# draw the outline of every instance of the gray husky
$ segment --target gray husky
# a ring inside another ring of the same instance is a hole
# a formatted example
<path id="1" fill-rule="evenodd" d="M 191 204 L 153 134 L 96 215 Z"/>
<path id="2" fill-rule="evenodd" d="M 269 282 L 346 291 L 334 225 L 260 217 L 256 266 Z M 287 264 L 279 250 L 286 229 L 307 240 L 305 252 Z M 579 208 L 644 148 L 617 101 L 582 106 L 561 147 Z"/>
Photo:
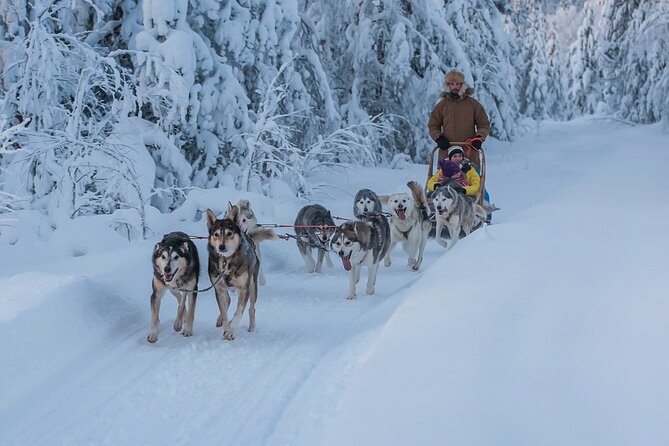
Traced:
<path id="1" fill-rule="evenodd" d="M 390 226 L 386 217 L 382 214 L 371 212 L 361 216 L 356 220 L 350 221 L 341 225 L 336 229 L 331 242 L 332 250 L 340 256 L 345 270 L 349 272 L 349 291 L 347 299 L 356 299 L 356 286 L 359 281 L 362 266 L 368 266 L 368 279 L 366 289 L 368 295 L 374 294 L 376 278 L 380 261 L 387 255 L 390 245 Z"/>
<path id="2" fill-rule="evenodd" d="M 369 189 L 362 189 L 357 192 L 354 199 L 353 214 L 356 218 L 370 212 L 378 213 L 382 213 L 382 205 L 376 193 Z"/>
<path id="3" fill-rule="evenodd" d="M 335 228 L 334 222 L 329 211 L 322 206 L 317 204 L 303 206 L 298 213 L 294 224 L 297 238 L 297 246 L 304 260 L 308 273 L 321 272 L 323 260 L 325 257 L 329 267 L 333 267 L 328 251 L 328 241 L 334 232 Z M 315 263 L 312 255 L 312 249 L 317 249 L 317 260 Z"/>
<path id="4" fill-rule="evenodd" d="M 417 271 L 421 265 L 427 238 L 431 229 L 430 212 L 424 190 L 414 180 L 406 184 L 412 192 L 412 198 L 406 193 L 393 194 L 388 197 L 388 208 L 391 215 L 391 245 L 384 263 L 386 267 L 391 265 L 390 253 L 397 243 L 401 242 L 404 250 L 408 255 L 408 265 L 413 271 Z"/>
<path id="5" fill-rule="evenodd" d="M 446 226 L 448 230 L 451 242 L 448 248 L 452 248 L 459 239 L 461 229 L 465 235 L 469 235 L 474 227 L 480 223 L 486 220 L 486 210 L 473 202 L 473 200 L 456 191 L 451 185 L 445 185 L 437 188 L 432 195 L 432 202 L 434 206 L 436 217 L 436 241 L 442 246 L 447 247 L 447 243 L 442 239 L 441 234 L 443 227 Z"/>
<path id="6" fill-rule="evenodd" d="M 150 333 L 147 338 L 148 343 L 154 343 L 158 340 L 160 303 L 163 295 L 168 290 L 175 296 L 178 302 L 177 314 L 173 327 L 176 332 L 182 331 L 183 336 L 192 336 L 200 267 L 198 252 L 196 247 L 187 234 L 180 232 L 173 232 L 165 235 L 161 241 L 155 245 L 152 258 L 153 268 L 152 293 L 150 298 L 151 314 Z M 189 295 L 188 309 L 186 311 L 186 299 Z M 185 321 L 185 326 L 182 330 Z"/>
<path id="7" fill-rule="evenodd" d="M 242 231 L 248 233 L 249 230 L 257 227 L 257 219 L 255 214 L 251 208 L 249 200 L 245 199 L 240 199 L 236 205 L 239 210 L 236 221 Z M 258 283 L 264 286 L 266 282 L 261 265 L 259 270 L 258 279 Z M 260 244 L 256 245 L 256 253 L 259 260 L 261 259 Z M 231 203 L 223 218 L 228 218 L 232 207 Z"/>
<path id="8" fill-rule="evenodd" d="M 231 206 L 228 212 L 229 218 L 219 219 L 211 210 L 207 209 L 207 225 L 209 233 L 208 242 L 208 271 L 211 282 L 214 286 L 215 294 L 220 313 L 215 326 L 224 328 L 224 338 L 228 340 L 234 340 L 234 331 L 237 327 L 247 303 L 250 302 L 248 331 L 255 331 L 255 305 L 257 298 L 258 285 L 257 281 L 260 262 L 256 254 L 255 245 L 264 240 L 277 238 L 276 234 L 271 230 L 260 228 L 250 229 L 247 233 L 243 232 L 236 222 L 239 211 L 238 206 Z M 228 310 L 231 301 L 228 289 L 233 288 L 238 289 L 238 297 L 237 308 L 231 321 L 228 321 Z"/>

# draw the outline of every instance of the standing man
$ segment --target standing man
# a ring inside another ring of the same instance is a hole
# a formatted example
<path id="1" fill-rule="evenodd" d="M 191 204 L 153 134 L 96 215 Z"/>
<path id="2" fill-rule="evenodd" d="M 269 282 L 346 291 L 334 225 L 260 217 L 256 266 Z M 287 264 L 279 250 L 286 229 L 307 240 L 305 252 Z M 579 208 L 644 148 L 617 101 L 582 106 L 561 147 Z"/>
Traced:
<path id="1" fill-rule="evenodd" d="M 466 84 L 464 74 L 458 71 L 452 70 L 446 74 L 444 81 L 444 90 L 441 94 L 442 99 L 436 105 L 429 118 L 428 127 L 431 138 L 439 145 L 439 161 L 447 157 L 448 149 L 452 140 L 462 142 L 473 138 L 472 145 L 479 150 L 482 143 L 489 134 L 490 124 L 488 116 L 483 107 L 472 95 L 474 90 Z M 470 160 L 472 166 L 476 169 L 481 169 L 478 153 L 469 153 L 469 149 L 465 147 L 464 157 Z"/>

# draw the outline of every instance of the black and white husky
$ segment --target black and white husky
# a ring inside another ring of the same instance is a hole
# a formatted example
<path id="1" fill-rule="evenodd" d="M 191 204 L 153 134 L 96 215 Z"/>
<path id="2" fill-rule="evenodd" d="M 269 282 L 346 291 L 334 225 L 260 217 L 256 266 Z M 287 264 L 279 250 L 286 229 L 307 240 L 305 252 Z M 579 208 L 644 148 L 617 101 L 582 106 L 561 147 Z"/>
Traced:
<path id="1" fill-rule="evenodd" d="M 430 212 L 424 191 L 415 181 L 410 181 L 407 185 L 411 191 L 412 195 L 405 193 L 393 194 L 388 197 L 388 208 L 391 215 L 390 225 L 391 229 L 391 245 L 384 263 L 386 267 L 391 265 L 390 253 L 397 244 L 401 242 L 404 250 L 408 255 L 408 265 L 414 272 L 420 268 L 422 262 L 426 243 L 431 227 Z"/>
<path id="2" fill-rule="evenodd" d="M 473 200 L 458 192 L 454 188 L 449 185 L 444 185 L 437 188 L 432 195 L 432 203 L 434 206 L 436 217 L 436 241 L 441 245 L 450 249 L 456 244 L 459 239 L 461 229 L 465 235 L 469 235 L 475 226 L 486 220 L 486 210 L 482 207 L 474 203 Z M 445 225 L 447 227 L 451 243 L 447 245 L 446 241 L 441 237 L 442 230 Z"/>
<path id="3" fill-rule="evenodd" d="M 257 219 L 255 214 L 251 207 L 249 200 L 245 199 L 240 199 L 236 205 L 239 211 L 236 214 L 236 222 L 244 233 L 248 233 L 249 230 L 257 227 Z M 258 283 L 261 285 L 265 285 L 266 281 L 263 272 L 262 265 L 261 263 L 258 276 Z M 233 205 L 229 204 L 228 209 L 223 217 L 228 219 Z M 256 253 L 259 259 L 261 259 L 260 245 L 256 244 Z"/>
<path id="4" fill-rule="evenodd" d="M 362 266 L 366 266 L 368 270 L 368 279 L 366 289 L 368 295 L 374 294 L 377 273 L 380 261 L 387 255 L 390 245 L 390 226 L 386 217 L 382 214 L 370 212 L 360 216 L 357 220 L 349 221 L 341 225 L 336 229 L 331 242 L 332 250 L 339 255 L 345 270 L 349 272 L 349 290 L 347 299 L 356 299 L 356 286 L 359 281 Z"/>
<path id="5" fill-rule="evenodd" d="M 173 327 L 176 332 L 181 331 L 184 336 L 192 336 L 200 267 L 198 252 L 196 247 L 187 234 L 180 232 L 172 232 L 164 236 L 162 240 L 155 245 L 152 258 L 153 268 L 152 293 L 150 298 L 151 316 L 150 333 L 147 338 L 148 343 L 154 343 L 158 340 L 160 303 L 163 295 L 168 290 L 175 296 L 178 302 L 177 314 Z M 186 309 L 187 296 L 189 301 Z"/>
<path id="6" fill-rule="evenodd" d="M 317 204 L 307 205 L 300 209 L 294 223 L 297 243 L 297 246 L 304 260 L 308 273 L 321 272 L 323 260 L 325 257 L 329 267 L 333 267 L 328 251 L 328 243 L 335 229 L 335 225 L 330 212 L 322 206 Z M 312 249 L 317 249 L 317 260 L 315 263 L 312 255 Z"/>
<path id="7" fill-rule="evenodd" d="M 377 194 L 369 189 L 362 189 L 357 192 L 354 199 L 353 214 L 356 218 L 369 212 L 382 213 L 382 205 Z"/>
<path id="8" fill-rule="evenodd" d="M 247 233 L 243 232 L 236 222 L 239 210 L 238 206 L 231 206 L 228 218 L 218 219 L 211 210 L 207 210 L 207 225 L 209 233 L 208 242 L 208 273 L 211 281 L 214 286 L 215 294 L 220 313 L 215 326 L 224 328 L 224 338 L 228 340 L 234 340 L 234 332 L 239 323 L 247 303 L 250 302 L 249 311 L 249 324 L 248 331 L 255 331 L 255 304 L 257 299 L 258 285 L 257 281 L 260 263 L 254 247 L 263 240 L 276 239 L 276 234 L 271 230 L 260 228 L 249 229 Z M 228 321 L 228 311 L 231 301 L 228 288 L 234 288 L 238 290 L 237 308 L 231 321 Z"/>

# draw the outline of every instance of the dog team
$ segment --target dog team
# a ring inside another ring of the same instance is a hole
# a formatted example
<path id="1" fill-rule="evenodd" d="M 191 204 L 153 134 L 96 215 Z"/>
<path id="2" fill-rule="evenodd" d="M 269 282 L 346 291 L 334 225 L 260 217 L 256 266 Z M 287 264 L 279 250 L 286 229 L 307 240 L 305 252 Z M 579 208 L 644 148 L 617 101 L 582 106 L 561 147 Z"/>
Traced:
<path id="1" fill-rule="evenodd" d="M 258 294 L 258 286 L 265 283 L 260 262 L 260 242 L 279 238 L 273 231 L 259 226 L 248 200 L 241 199 L 236 205 L 230 204 L 224 216 L 221 220 L 208 208 L 206 220 L 208 231 L 208 273 L 212 286 L 199 291 L 200 263 L 197 248 L 188 235 L 182 232 L 168 233 L 155 245 L 152 258 L 153 264 L 152 294 L 150 298 L 151 316 L 149 343 L 158 341 L 160 301 L 168 289 L 177 299 L 178 307 L 173 329 L 185 336 L 192 336 L 197 293 L 213 288 L 220 313 L 215 326 L 223 328 L 223 339 L 232 340 L 248 303 L 249 306 L 249 332 L 255 329 L 255 306 Z M 416 182 L 412 181 L 407 184 L 411 193 L 400 193 L 380 197 L 370 189 L 362 189 L 355 195 L 353 207 L 355 218 L 336 227 L 329 211 L 319 204 L 305 205 L 299 212 L 294 223 L 296 241 L 308 272 L 321 272 L 324 260 L 332 268 L 329 250 L 338 255 L 349 276 L 348 299 L 356 299 L 356 287 L 364 265 L 368 270 L 366 290 L 367 295 L 374 294 L 377 273 L 381 260 L 387 268 L 391 263 L 390 253 L 399 242 L 408 256 L 408 265 L 414 272 L 420 268 L 428 236 L 432 227 L 431 210 L 424 190 Z M 462 230 L 466 236 L 475 227 L 486 220 L 486 210 L 461 194 L 449 183 L 434 190 L 431 198 L 436 226 L 436 240 L 444 246 L 448 246 L 441 236 L 442 227 L 447 227 L 451 242 L 448 248 L 456 244 Z M 228 320 L 228 310 L 231 304 L 230 287 L 238 292 L 237 305 L 232 319 Z M 387 203 L 388 213 L 382 213 L 382 202 Z M 316 249 L 316 261 L 312 256 Z"/>

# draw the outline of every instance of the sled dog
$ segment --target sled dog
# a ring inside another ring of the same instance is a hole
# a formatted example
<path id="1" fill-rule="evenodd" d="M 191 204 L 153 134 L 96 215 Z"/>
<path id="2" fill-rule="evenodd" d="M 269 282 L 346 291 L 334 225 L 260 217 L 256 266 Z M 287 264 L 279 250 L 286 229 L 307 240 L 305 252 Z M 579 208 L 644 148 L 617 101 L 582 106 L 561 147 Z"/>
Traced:
<path id="1" fill-rule="evenodd" d="M 173 327 L 176 332 L 181 331 L 184 336 L 192 336 L 194 317 L 197 295 L 197 289 L 200 271 L 200 265 L 197 248 L 188 235 L 182 232 L 173 232 L 165 235 L 154 247 L 152 259 L 153 266 L 152 293 L 150 298 L 151 316 L 150 333 L 147 338 L 148 343 L 154 343 L 158 340 L 159 326 L 159 314 L 161 298 L 168 289 L 176 298 L 178 302 L 177 314 Z M 186 309 L 186 302 L 187 296 L 189 301 Z"/>
<path id="2" fill-rule="evenodd" d="M 472 229 L 487 218 L 485 209 L 475 203 L 469 198 L 459 193 L 449 185 L 445 185 L 437 188 L 432 196 L 432 202 L 434 206 L 436 217 L 436 232 L 435 237 L 437 242 L 442 246 L 447 247 L 446 241 L 440 236 L 444 225 L 448 230 L 451 242 L 448 246 L 449 250 L 456 244 L 459 238 L 461 229 L 466 236 L 471 233 Z"/>
<path id="3" fill-rule="evenodd" d="M 353 214 L 356 218 L 370 212 L 378 213 L 382 213 L 382 205 L 376 193 L 369 189 L 362 189 L 357 192 L 354 199 Z"/>
<path id="4" fill-rule="evenodd" d="M 412 196 L 406 193 L 393 194 L 388 197 L 388 207 L 391 217 L 390 225 L 391 229 L 391 244 L 384 262 L 386 267 L 391 265 L 390 253 L 400 241 L 404 250 L 408 255 L 408 265 L 413 271 L 417 271 L 422 263 L 425 246 L 431 227 L 430 212 L 424 191 L 416 182 L 410 181 L 407 185 L 411 191 Z"/>
<path id="5" fill-rule="evenodd" d="M 228 211 L 228 218 L 220 219 L 209 209 L 207 210 L 208 244 L 208 271 L 209 277 L 214 287 L 216 299 L 220 312 L 215 326 L 224 328 L 224 339 L 229 340 L 234 340 L 234 332 L 239 323 L 247 303 L 250 302 L 249 311 L 249 324 L 248 331 L 255 331 L 255 306 L 257 298 L 258 274 L 260 262 L 255 250 L 255 245 L 264 240 L 277 238 L 276 234 L 271 230 L 260 228 L 251 228 L 247 233 L 243 232 L 237 223 L 239 210 L 237 206 L 231 205 Z M 228 321 L 228 310 L 231 301 L 228 288 L 235 288 L 238 292 L 237 308 L 231 321 Z"/>
<path id="6" fill-rule="evenodd" d="M 294 224 L 297 238 L 297 246 L 304 260 L 307 272 L 321 272 L 322 268 L 323 258 L 327 261 L 329 267 L 333 267 L 328 251 L 328 242 L 334 232 L 335 228 L 334 222 L 329 211 L 322 206 L 317 204 L 303 206 L 298 213 Z M 315 263 L 312 255 L 312 249 L 317 249 L 317 260 Z M 325 226 L 319 229 L 318 226 Z"/>
<path id="7" fill-rule="evenodd" d="M 347 299 L 356 299 L 356 286 L 359 281 L 362 266 L 366 266 L 368 270 L 368 277 L 366 291 L 368 295 L 374 294 L 376 280 L 379 264 L 388 252 L 390 245 L 390 226 L 386 217 L 379 213 L 370 212 L 360 216 L 357 220 L 349 221 L 341 225 L 336 229 L 331 242 L 332 250 L 339 255 L 345 270 L 349 272 L 349 290 Z"/>
<path id="8" fill-rule="evenodd" d="M 249 230 L 257 227 L 257 219 L 252 209 L 251 209 L 249 200 L 245 199 L 240 199 L 236 205 L 239 209 L 237 216 L 237 220 L 235 221 L 243 232 L 248 233 Z M 266 281 L 263 272 L 262 265 L 261 263 L 258 276 L 258 283 L 261 285 L 265 285 Z M 255 248 L 259 260 L 261 260 L 260 244 L 257 244 Z M 232 206 L 229 206 L 224 217 L 224 219 L 229 217 L 229 213 Z"/>

